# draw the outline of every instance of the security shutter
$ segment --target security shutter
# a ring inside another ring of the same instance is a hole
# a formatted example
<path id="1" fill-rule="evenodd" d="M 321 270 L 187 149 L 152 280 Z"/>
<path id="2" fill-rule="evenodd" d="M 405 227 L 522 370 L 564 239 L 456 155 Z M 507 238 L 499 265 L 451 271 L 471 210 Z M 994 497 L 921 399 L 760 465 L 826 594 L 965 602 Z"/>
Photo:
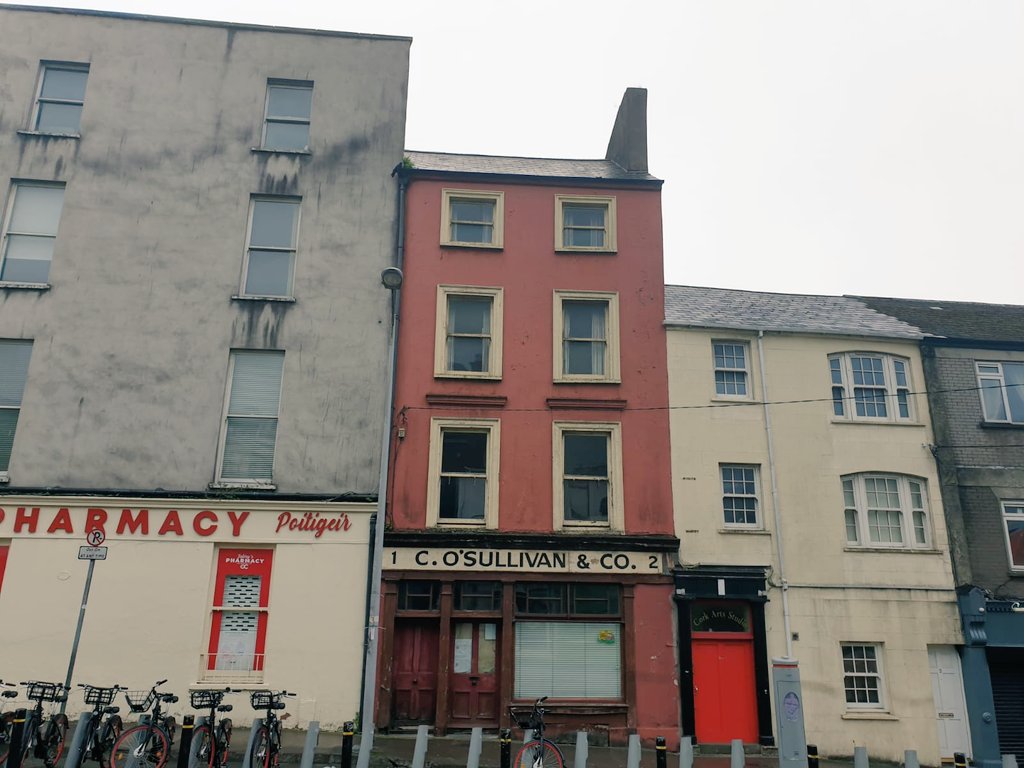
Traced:
<path id="1" fill-rule="evenodd" d="M 217 578 L 214 590 L 207 669 L 219 670 L 259 671 L 263 669 L 273 553 L 272 549 L 221 549 L 218 554 Z"/>
<path id="2" fill-rule="evenodd" d="M 993 693 L 997 728 L 1001 755 L 1012 754 L 1016 755 L 1018 763 L 1024 763 L 1024 649 L 1008 648 L 989 648 L 988 652 L 989 668 Z"/>

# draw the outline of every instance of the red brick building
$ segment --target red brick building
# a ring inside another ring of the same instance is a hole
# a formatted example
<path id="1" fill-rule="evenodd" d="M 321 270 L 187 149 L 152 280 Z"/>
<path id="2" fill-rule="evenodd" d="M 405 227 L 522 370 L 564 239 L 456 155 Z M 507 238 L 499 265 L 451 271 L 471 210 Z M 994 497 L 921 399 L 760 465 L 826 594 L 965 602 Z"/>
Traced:
<path id="1" fill-rule="evenodd" d="M 674 658 L 671 562 L 679 544 L 673 534 L 663 298 L 661 182 L 647 172 L 645 90 L 629 89 L 622 103 L 605 160 L 559 160 L 410 152 L 402 171 L 405 200 L 404 256 L 383 591 L 381 670 L 377 722 L 382 728 L 429 722 L 441 733 L 454 727 L 508 727 L 508 707 L 549 695 L 549 722 L 565 731 L 585 727 L 622 744 L 630 732 L 676 740 L 679 706 Z"/>

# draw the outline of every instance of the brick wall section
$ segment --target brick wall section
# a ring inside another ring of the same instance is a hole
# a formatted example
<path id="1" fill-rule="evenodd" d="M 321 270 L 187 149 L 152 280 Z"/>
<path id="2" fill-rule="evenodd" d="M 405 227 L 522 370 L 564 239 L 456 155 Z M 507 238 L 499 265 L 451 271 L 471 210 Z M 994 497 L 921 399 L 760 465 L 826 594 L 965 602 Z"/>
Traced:
<path id="1" fill-rule="evenodd" d="M 998 597 L 1024 597 L 1024 573 L 1011 573 L 1000 503 L 1004 500 L 1024 500 L 1024 427 L 998 428 L 983 425 L 983 414 L 975 369 L 975 360 L 1024 360 L 1024 352 L 958 348 L 930 345 L 924 344 L 925 369 L 936 442 L 935 454 L 940 466 L 943 500 L 948 522 L 951 549 L 958 583 L 983 587 Z"/>

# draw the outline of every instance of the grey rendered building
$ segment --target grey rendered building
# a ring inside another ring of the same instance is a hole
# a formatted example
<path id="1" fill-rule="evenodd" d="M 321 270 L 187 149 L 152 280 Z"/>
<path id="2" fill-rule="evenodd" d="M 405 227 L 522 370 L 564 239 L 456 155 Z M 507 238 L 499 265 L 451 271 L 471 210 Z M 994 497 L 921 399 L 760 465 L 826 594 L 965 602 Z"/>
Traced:
<path id="1" fill-rule="evenodd" d="M 403 157 L 409 38 L 0 5 L 0 206 L 0 615 L 52 600 L 53 616 L 37 611 L 34 630 L 4 630 L 5 677 L 64 679 L 74 615 L 61 609 L 80 599 L 84 572 L 74 553 L 88 528 L 104 529 L 111 558 L 99 566 L 78 666 L 84 676 L 110 680 L 127 643 L 138 686 L 161 676 L 178 685 L 239 679 L 301 690 L 300 718 L 339 722 L 354 715 L 361 652 L 369 523 L 378 488 L 390 310 L 379 276 L 395 257 L 397 187 L 390 174 Z M 174 576 L 161 595 L 160 615 L 175 615 L 173 654 L 161 652 L 162 670 L 148 664 L 143 626 L 115 630 L 117 605 L 157 574 Z M 354 659 L 305 675 L 286 658 L 293 650 L 331 632 Z M 311 619 L 310 583 L 332 598 Z"/>
<path id="2" fill-rule="evenodd" d="M 919 327 L 926 335 L 921 347 L 936 442 L 934 449 L 939 468 L 966 645 L 963 650 L 963 674 L 974 759 L 983 766 L 1000 766 L 1000 754 L 1016 753 L 1018 761 L 1024 760 L 1024 306 L 875 298 L 863 298 L 870 307 Z"/>

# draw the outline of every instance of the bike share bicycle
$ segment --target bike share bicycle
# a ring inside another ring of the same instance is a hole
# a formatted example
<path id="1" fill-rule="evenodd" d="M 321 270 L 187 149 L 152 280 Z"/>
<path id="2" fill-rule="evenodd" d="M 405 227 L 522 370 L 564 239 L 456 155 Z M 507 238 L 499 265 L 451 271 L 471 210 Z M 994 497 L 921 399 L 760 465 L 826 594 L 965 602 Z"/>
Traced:
<path id="1" fill-rule="evenodd" d="M 287 705 L 282 699 L 286 697 L 293 697 L 297 695 L 286 691 L 274 692 L 267 690 L 259 690 L 251 692 L 251 707 L 256 710 L 265 710 L 266 714 L 254 737 L 249 755 L 249 768 L 274 768 L 278 765 L 281 746 L 281 720 L 276 716 L 276 711 L 285 709 Z"/>
<path id="2" fill-rule="evenodd" d="M 189 768 L 219 768 L 227 764 L 228 754 L 233 727 L 232 719 L 224 717 L 217 721 L 217 713 L 226 713 L 232 711 L 232 705 L 225 705 L 221 703 L 225 694 L 231 693 L 230 687 L 222 690 L 190 690 L 191 707 L 200 710 L 209 709 L 209 716 L 206 723 L 195 728 L 193 735 L 193 750 Z"/>
<path id="3" fill-rule="evenodd" d="M 120 708 L 111 704 L 119 691 L 126 690 L 121 686 L 101 687 L 88 684 L 78 684 L 79 688 L 85 689 L 85 704 L 93 706 L 92 715 L 83 734 L 76 734 L 81 740 L 81 755 L 83 760 L 87 758 L 98 762 L 102 768 L 110 768 L 110 757 L 114 744 L 123 731 L 123 723 L 119 714 Z"/>
<path id="4" fill-rule="evenodd" d="M 44 701 L 53 705 L 67 700 L 67 690 L 63 684 L 38 681 L 21 682 L 26 688 L 26 697 L 37 704 L 26 713 L 23 734 L 21 761 L 22 765 L 29 756 L 34 756 L 42 760 L 47 768 L 54 768 L 63 753 L 68 726 L 68 719 L 65 714 L 53 713 L 44 716 Z M 7 735 L 0 746 L 0 765 L 6 764 L 10 755 L 11 737 L 15 723 L 12 712 L 4 716 L 4 731 Z M 9 697 L 11 692 L 5 691 L 2 696 Z"/>
<path id="5" fill-rule="evenodd" d="M 0 765 L 6 762 L 10 746 L 10 742 L 13 732 L 14 712 L 0 712 Z M 18 694 L 16 690 L 3 690 L 0 694 L 0 710 L 7 700 L 16 698 Z M 14 684 L 0 680 L 0 687 L 11 689 L 17 688 Z"/>
<path id="6" fill-rule="evenodd" d="M 564 768 L 564 758 L 558 747 L 551 741 L 544 738 L 544 715 L 546 711 L 541 705 L 549 697 L 545 696 L 538 699 L 534 704 L 531 712 L 527 715 L 513 707 L 508 708 L 512 718 L 521 729 L 533 731 L 533 739 L 525 743 L 516 756 L 511 768 Z"/>
<path id="7" fill-rule="evenodd" d="M 148 692 L 138 691 L 125 691 L 124 695 L 132 712 L 144 713 L 152 707 L 152 711 L 147 715 L 142 715 L 139 724 L 124 731 L 114 744 L 110 759 L 110 768 L 161 768 L 167 763 L 176 732 L 176 722 L 173 716 L 163 714 L 161 704 L 174 704 L 178 699 L 177 695 L 157 692 L 158 687 L 167 682 L 166 679 L 156 682 Z"/>

